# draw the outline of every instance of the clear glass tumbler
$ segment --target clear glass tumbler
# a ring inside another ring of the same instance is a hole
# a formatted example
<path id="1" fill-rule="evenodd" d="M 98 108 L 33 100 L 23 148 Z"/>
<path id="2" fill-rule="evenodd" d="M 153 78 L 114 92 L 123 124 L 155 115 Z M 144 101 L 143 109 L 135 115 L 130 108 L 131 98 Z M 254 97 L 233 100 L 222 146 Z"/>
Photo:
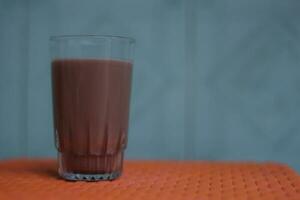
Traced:
<path id="1" fill-rule="evenodd" d="M 134 40 L 130 38 L 117 36 L 87 35 L 68 35 L 66 36 L 54 36 L 50 38 L 50 44 L 52 75 L 53 107 L 55 143 L 58 151 L 59 175 L 65 179 L 70 180 L 84 180 L 88 181 L 105 180 L 113 180 L 120 176 L 122 172 L 124 150 L 127 144 L 127 139 L 131 83 L 132 66 L 133 62 L 132 57 L 132 52 Z"/>

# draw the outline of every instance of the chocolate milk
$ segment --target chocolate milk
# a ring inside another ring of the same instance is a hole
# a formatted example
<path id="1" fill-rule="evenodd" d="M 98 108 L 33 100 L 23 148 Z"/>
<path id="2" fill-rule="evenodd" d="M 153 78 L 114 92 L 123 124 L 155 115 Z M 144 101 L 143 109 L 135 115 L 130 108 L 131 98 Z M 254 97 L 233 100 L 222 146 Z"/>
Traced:
<path id="1" fill-rule="evenodd" d="M 123 152 L 127 143 L 127 138 L 130 96 L 132 64 L 129 62 L 114 60 L 86 59 L 62 59 L 52 61 L 52 77 L 54 120 L 54 125 L 56 140 L 56 146 L 60 154 L 60 161 L 64 172 L 71 173 L 94 174 L 104 174 L 116 172 L 121 172 L 122 168 Z"/>

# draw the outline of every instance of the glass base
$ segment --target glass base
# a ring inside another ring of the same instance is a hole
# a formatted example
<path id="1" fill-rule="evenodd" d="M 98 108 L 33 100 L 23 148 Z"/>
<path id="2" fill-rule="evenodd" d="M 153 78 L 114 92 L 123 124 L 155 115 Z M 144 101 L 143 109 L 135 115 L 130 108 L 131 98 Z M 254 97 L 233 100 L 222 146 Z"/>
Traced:
<path id="1" fill-rule="evenodd" d="M 125 152 L 121 151 L 114 154 L 98 155 L 92 155 L 88 154 L 84 155 L 79 155 L 70 153 L 66 153 L 58 152 L 58 165 L 59 163 L 58 169 L 59 175 L 63 178 L 67 180 L 76 181 L 92 181 L 109 180 L 113 180 L 117 178 L 121 175 L 123 167 L 123 153 Z"/>
<path id="2" fill-rule="evenodd" d="M 86 174 L 68 173 L 60 173 L 60 176 L 66 180 L 75 181 L 94 181 L 109 180 L 113 180 L 117 178 L 121 175 L 121 172 L 111 172 L 113 173 L 99 174 Z"/>

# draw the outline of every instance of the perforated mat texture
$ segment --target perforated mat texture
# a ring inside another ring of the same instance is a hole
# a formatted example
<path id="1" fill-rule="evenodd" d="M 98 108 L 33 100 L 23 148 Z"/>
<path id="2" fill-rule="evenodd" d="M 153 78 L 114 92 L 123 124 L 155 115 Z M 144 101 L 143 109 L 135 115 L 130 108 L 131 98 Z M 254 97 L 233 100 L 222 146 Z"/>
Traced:
<path id="1" fill-rule="evenodd" d="M 57 166 L 55 160 L 26 160 L 9 160 L 0 162 L 0 199 L 40 199 L 44 200 L 51 199 L 94 199 L 109 200 L 113 199 L 122 200 L 161 200 L 178 200 L 182 199 L 187 200 L 294 200 L 300 200 L 300 179 L 297 173 L 284 164 L 272 163 L 236 162 L 212 162 L 190 161 L 125 161 L 125 167 L 123 175 L 118 179 L 114 181 L 86 182 L 68 182 L 59 178 L 56 171 Z"/>

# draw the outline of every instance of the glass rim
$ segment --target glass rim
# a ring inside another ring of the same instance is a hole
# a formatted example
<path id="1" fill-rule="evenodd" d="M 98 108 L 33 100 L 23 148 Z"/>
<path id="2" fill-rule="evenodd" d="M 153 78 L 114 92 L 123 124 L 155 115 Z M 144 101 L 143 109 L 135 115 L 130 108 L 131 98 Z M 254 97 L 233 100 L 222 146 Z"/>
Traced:
<path id="1" fill-rule="evenodd" d="M 52 41 L 57 41 L 67 39 L 84 39 L 88 38 L 101 39 L 111 39 L 111 40 L 115 39 L 122 40 L 126 40 L 130 43 L 135 43 L 135 39 L 131 37 L 117 35 L 93 34 L 75 34 L 73 35 L 54 35 L 50 36 L 49 40 Z"/>

